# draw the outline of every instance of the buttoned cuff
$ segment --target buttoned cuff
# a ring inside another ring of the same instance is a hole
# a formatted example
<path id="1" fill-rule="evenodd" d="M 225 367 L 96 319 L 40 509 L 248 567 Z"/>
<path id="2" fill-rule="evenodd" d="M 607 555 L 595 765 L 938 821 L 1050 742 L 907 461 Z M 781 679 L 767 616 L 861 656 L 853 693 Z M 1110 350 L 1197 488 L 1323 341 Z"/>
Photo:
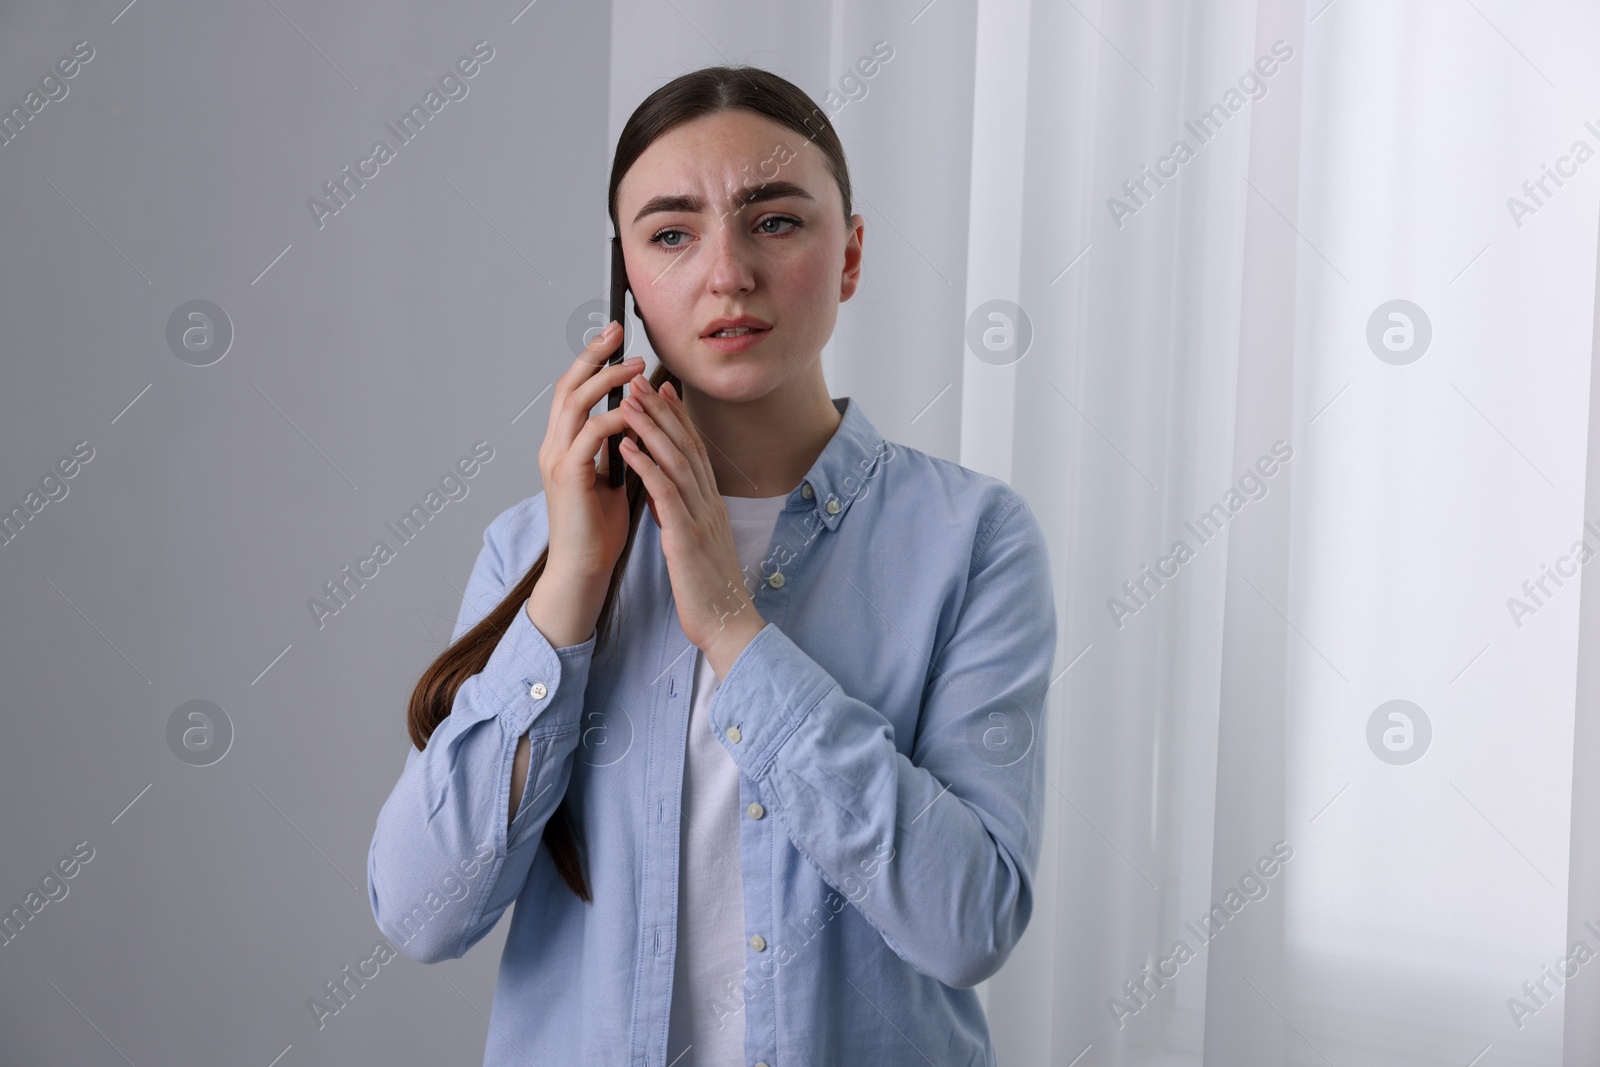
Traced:
<path id="1" fill-rule="evenodd" d="M 709 712 L 713 730 L 726 750 L 747 776 L 759 780 L 770 766 L 778 750 L 809 713 L 839 683 L 775 624 L 768 622 L 737 657 L 714 694 Z"/>
<path id="2" fill-rule="evenodd" d="M 522 604 L 477 679 L 483 687 L 488 703 L 497 709 L 504 726 L 515 736 L 536 728 L 541 735 L 578 727 L 583 704 L 582 699 L 598 636 L 597 628 L 585 642 L 556 649 L 527 616 L 526 607 Z M 574 692 L 580 699 L 569 699 Z"/>

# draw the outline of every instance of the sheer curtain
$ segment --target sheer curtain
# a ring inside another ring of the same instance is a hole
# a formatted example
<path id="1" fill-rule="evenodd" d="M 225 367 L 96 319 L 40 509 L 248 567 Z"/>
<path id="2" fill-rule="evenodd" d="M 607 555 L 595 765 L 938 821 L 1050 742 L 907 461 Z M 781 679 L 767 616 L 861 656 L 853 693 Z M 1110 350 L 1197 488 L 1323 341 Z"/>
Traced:
<path id="1" fill-rule="evenodd" d="M 1600 759 L 1600 736 L 1574 709 L 1594 706 L 1600 675 L 1580 675 L 1579 636 L 1594 636 L 1600 595 L 1577 580 L 1585 515 L 1600 517 L 1600 491 L 1584 492 L 1596 254 L 1596 183 L 1584 165 L 1600 144 L 1591 57 L 1600 38 L 1596 12 L 1571 4 L 1525 8 L 1502 2 L 950 3 L 753 10 L 743 4 L 622 0 L 612 6 L 612 134 L 648 89 L 682 70 L 718 60 L 769 65 L 825 101 L 845 139 L 867 233 L 865 279 L 825 354 L 834 395 L 855 395 L 888 436 L 1011 481 L 1050 528 L 1062 635 L 1044 739 L 1050 750 L 1049 833 L 1027 938 L 983 991 L 1003 1064 L 1584 1064 L 1600 1058 L 1600 983 L 1586 953 L 1600 950 L 1599 790 L 1583 781 Z M 881 41 L 894 53 L 867 78 L 855 64 Z"/>

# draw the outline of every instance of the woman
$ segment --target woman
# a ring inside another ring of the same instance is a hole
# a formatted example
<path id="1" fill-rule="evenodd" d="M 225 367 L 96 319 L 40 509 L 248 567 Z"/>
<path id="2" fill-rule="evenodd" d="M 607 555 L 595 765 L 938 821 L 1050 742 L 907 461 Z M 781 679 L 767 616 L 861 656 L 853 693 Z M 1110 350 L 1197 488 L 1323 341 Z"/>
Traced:
<path id="1" fill-rule="evenodd" d="M 853 400 L 829 398 L 819 355 L 860 278 L 863 219 L 853 214 L 843 149 L 827 117 L 794 85 L 761 69 L 716 67 L 685 74 L 655 92 L 631 115 L 617 146 L 608 195 L 638 313 L 661 364 L 646 380 L 639 359 L 608 367 L 622 328 L 613 322 L 558 380 L 539 461 L 544 490 L 501 513 L 488 527 L 449 647 L 421 678 L 409 708 L 413 750 L 378 819 L 369 859 L 369 891 L 377 925 L 407 955 L 426 963 L 463 956 L 516 901 L 502 957 L 484 1064 L 994 1064 L 976 985 L 1002 965 L 1028 923 L 1044 802 L 1043 711 L 1056 633 L 1045 537 L 1024 500 L 1000 481 L 884 440 Z M 625 485 L 610 487 L 602 448 L 622 432 Z M 611 388 L 627 385 L 629 401 L 590 416 Z"/>

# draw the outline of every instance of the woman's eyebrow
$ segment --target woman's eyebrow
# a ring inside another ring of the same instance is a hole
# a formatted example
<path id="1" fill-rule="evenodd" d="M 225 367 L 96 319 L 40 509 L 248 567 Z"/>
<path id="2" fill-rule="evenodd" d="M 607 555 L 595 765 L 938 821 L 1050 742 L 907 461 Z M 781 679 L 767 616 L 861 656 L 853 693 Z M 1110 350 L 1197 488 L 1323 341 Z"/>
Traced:
<path id="1" fill-rule="evenodd" d="M 737 198 L 736 210 L 752 203 L 787 197 L 801 198 L 815 203 L 816 199 L 802 187 L 787 181 L 769 181 L 756 186 L 748 186 Z M 705 210 L 705 199 L 695 194 L 670 194 L 656 196 L 647 201 L 636 215 L 633 223 L 650 214 L 666 212 L 698 213 Z"/>

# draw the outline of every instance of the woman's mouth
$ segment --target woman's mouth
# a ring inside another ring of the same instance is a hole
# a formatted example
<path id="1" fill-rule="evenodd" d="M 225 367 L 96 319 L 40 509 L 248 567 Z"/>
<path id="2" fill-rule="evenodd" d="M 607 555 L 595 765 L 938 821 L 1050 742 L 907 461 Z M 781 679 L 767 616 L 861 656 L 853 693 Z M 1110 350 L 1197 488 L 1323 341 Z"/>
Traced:
<path id="1" fill-rule="evenodd" d="M 744 351 L 758 344 L 771 332 L 770 328 L 763 329 L 746 326 L 723 328 L 701 338 L 703 342 L 715 350 L 725 354 L 731 354 Z"/>

